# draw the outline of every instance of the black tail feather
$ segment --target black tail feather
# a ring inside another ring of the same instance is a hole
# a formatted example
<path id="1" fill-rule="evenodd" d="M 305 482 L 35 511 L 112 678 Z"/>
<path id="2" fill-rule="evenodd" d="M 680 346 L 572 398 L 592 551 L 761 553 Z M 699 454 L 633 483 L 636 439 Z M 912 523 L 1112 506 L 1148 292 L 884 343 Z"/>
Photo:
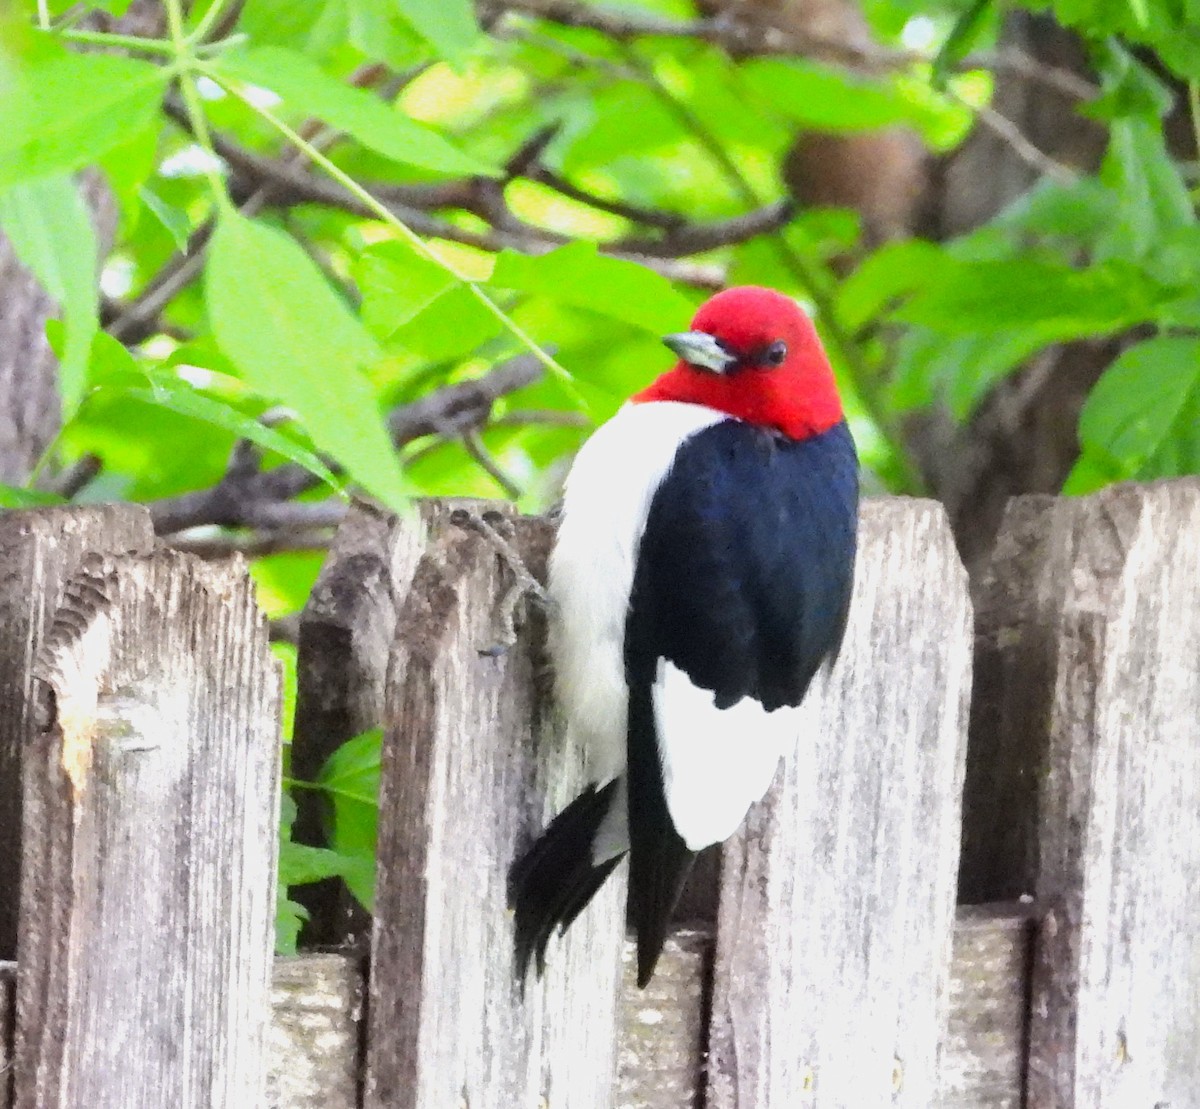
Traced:
<path id="1" fill-rule="evenodd" d="M 518 975 L 523 982 L 530 960 L 534 958 L 539 978 L 544 971 L 546 947 L 556 928 L 562 932 L 574 921 L 620 860 L 620 856 L 594 866 L 592 860 L 592 847 L 597 832 L 614 800 L 618 781 L 614 780 L 599 789 L 593 784 L 556 817 L 525 854 L 513 863 L 508 875 L 508 904 L 515 914 L 515 952 Z"/>
<path id="2" fill-rule="evenodd" d="M 650 980 L 668 934 L 674 909 L 696 855 L 677 832 L 667 805 L 649 682 L 631 682 L 629 713 L 628 779 L 631 847 L 630 858 L 630 907 L 637 938 L 638 986 L 644 988 Z"/>

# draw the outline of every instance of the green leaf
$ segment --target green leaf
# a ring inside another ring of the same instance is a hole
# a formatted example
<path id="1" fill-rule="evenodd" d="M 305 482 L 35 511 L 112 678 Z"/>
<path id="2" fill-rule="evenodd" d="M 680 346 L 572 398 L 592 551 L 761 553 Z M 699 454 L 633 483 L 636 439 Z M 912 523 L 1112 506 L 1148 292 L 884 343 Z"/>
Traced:
<path id="1" fill-rule="evenodd" d="M 1200 338 L 1157 336 L 1124 351 L 1104 373 L 1089 396 L 1080 417 L 1079 438 L 1087 454 L 1113 460 L 1125 475 L 1146 478 L 1200 472 Z"/>
<path id="2" fill-rule="evenodd" d="M 1110 121 L 1126 116 L 1142 116 L 1153 119 L 1162 118 L 1172 109 L 1175 94 L 1165 83 L 1116 39 L 1110 38 L 1094 45 L 1097 68 L 1105 78 L 1105 89 L 1102 95 L 1079 108 L 1080 113 L 1097 120 Z"/>
<path id="3" fill-rule="evenodd" d="M 0 194 L 0 224 L 19 258 L 32 271 L 48 294 L 58 303 L 63 318 L 64 336 L 60 360 L 59 379 L 64 419 L 69 419 L 82 399 L 91 344 L 98 331 L 98 262 L 96 237 L 89 215 L 72 180 L 66 176 L 52 176 L 15 185 Z"/>
<path id="4" fill-rule="evenodd" d="M 907 122 L 921 129 L 944 122 L 944 113 L 905 94 L 900 86 L 883 81 L 872 82 L 858 78 L 834 67 L 801 60 L 759 59 L 744 63 L 740 71 L 746 84 L 756 95 L 786 117 L 811 128 L 842 131 L 872 129 Z"/>
<path id="5" fill-rule="evenodd" d="M 25 489 L 0 483 L 0 509 L 17 509 L 47 507 L 66 503 L 64 498 L 58 495 Z"/>
<path id="6" fill-rule="evenodd" d="M 103 331 L 95 336 L 91 358 L 93 378 L 105 393 L 140 402 L 152 408 L 167 410 L 220 428 L 300 465 L 335 489 L 342 490 L 343 484 L 317 455 L 287 434 L 275 428 L 266 426 L 257 419 L 225 401 L 202 392 L 169 369 L 142 367 L 122 344 Z"/>
<path id="7" fill-rule="evenodd" d="M 172 73 L 171 69 L 112 55 L 68 53 L 40 40 L 39 47 L 3 73 L 4 87 L 0 100 L 0 187 L 52 174 L 69 172 L 96 161 L 104 152 L 128 142 L 137 131 L 154 124 L 159 102 Z"/>
<path id="8" fill-rule="evenodd" d="M 480 34 L 472 0 L 392 0 L 398 12 L 440 55 L 456 65 L 461 65 L 467 53 L 477 42 Z"/>
<path id="9" fill-rule="evenodd" d="M 381 356 L 379 348 L 298 244 L 281 232 L 227 210 L 222 213 L 210 247 L 205 286 L 208 311 L 218 344 L 257 391 L 294 409 L 317 447 L 337 460 L 353 479 L 394 508 L 405 504 L 406 489 L 396 455 L 379 414 L 375 395 L 361 368 Z"/>
<path id="10" fill-rule="evenodd" d="M 589 310 L 659 335 L 685 329 L 694 311 L 694 305 L 674 288 L 666 278 L 635 262 L 600 255 L 594 243 L 579 241 L 542 255 L 531 256 L 508 250 L 500 252 L 490 284 L 529 293 L 540 293 L 564 303 Z"/>
<path id="11" fill-rule="evenodd" d="M 418 167 L 453 174 L 499 175 L 496 169 L 458 150 L 438 132 L 412 119 L 369 92 L 346 85 L 309 58 L 282 47 L 268 46 L 224 54 L 216 67 L 220 73 L 273 91 L 293 110 L 318 117 L 333 126 L 352 135 L 365 146 L 393 160 Z"/>
<path id="12" fill-rule="evenodd" d="M 332 848 L 345 859 L 342 875 L 354 896 L 369 910 L 373 909 L 375 859 L 378 836 L 378 802 L 382 733 L 380 729 L 372 729 L 343 743 L 329 758 L 318 776 L 316 784 L 330 799 L 333 814 L 330 841 Z"/>
<path id="13" fill-rule="evenodd" d="M 877 319 L 893 300 L 928 282 L 930 275 L 947 256 L 941 247 L 921 239 L 909 239 L 887 244 L 877 250 L 844 280 L 839 291 L 839 319 L 855 332 Z"/>
<path id="14" fill-rule="evenodd" d="M 1035 332 L 1043 343 L 1111 333 L 1153 318 L 1157 307 L 1167 296 L 1166 291 L 1137 268 L 1115 260 L 1079 271 L 1063 264 L 1032 259 L 968 262 L 945 266 L 927 286 L 919 290 L 895 315 L 906 322 L 921 324 L 943 334 L 994 334 L 1021 328 Z"/>
<path id="15" fill-rule="evenodd" d="M 1196 222 L 1191 199 L 1178 167 L 1167 151 L 1160 122 L 1140 118 L 1124 118 L 1113 122 L 1109 149 L 1101 171 L 1101 180 L 1118 192 L 1121 200 L 1121 211 L 1105 244 L 1109 255 L 1138 258 L 1152 253 L 1163 235 Z"/>
<path id="16" fill-rule="evenodd" d="M 362 318 L 369 330 L 382 341 L 389 339 L 398 329 L 428 307 L 439 297 L 457 284 L 456 278 L 443 267 L 416 252 L 412 247 L 396 240 L 370 246 L 360 255 L 354 270 L 354 276 L 362 295 Z"/>
<path id="17" fill-rule="evenodd" d="M 993 0 L 973 0 L 969 7 L 958 17 L 933 61 L 930 81 L 935 88 L 943 91 L 949 77 L 974 48 L 989 24 L 989 19 L 993 6 Z"/>

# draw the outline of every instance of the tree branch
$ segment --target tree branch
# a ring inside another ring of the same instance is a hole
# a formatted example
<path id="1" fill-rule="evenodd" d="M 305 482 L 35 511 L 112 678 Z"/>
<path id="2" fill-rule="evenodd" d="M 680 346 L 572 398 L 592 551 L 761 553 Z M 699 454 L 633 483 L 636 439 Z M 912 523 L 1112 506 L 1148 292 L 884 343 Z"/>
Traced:
<path id="1" fill-rule="evenodd" d="M 226 474 L 214 487 L 152 502 L 148 505 L 157 534 L 167 535 L 202 525 L 269 529 L 297 525 L 302 518 L 305 527 L 325 527 L 337 522 L 342 507 L 337 500 L 312 504 L 288 504 L 293 498 L 320 485 L 320 479 L 295 463 L 286 463 L 265 472 L 257 467 L 257 454 L 241 443 L 234 450 Z M 542 366 L 530 356 L 521 356 L 500 365 L 478 379 L 445 386 L 417 400 L 394 409 L 388 418 L 388 429 L 396 449 L 424 436 L 441 433 L 459 435 L 484 425 L 496 400 L 539 380 Z"/>

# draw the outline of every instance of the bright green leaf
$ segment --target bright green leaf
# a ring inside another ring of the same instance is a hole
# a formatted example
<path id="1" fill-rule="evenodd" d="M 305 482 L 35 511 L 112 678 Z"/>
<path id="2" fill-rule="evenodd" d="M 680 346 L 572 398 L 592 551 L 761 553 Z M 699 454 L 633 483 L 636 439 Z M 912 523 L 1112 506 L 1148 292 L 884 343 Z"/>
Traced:
<path id="1" fill-rule="evenodd" d="M 124 57 L 95 53 L 68 53 L 42 43 L 37 50 L 17 61 L 5 74 L 5 88 L 0 100 L 0 187 L 48 175 L 72 171 L 93 162 L 110 149 L 130 141 L 132 135 L 153 123 L 164 89 L 172 74 L 169 69 Z"/>
<path id="2" fill-rule="evenodd" d="M 367 147 L 398 162 L 447 173 L 496 175 L 497 170 L 458 150 L 437 131 L 416 122 L 372 93 L 344 84 L 306 56 L 282 47 L 268 46 L 225 54 L 219 61 L 219 72 L 272 91 L 294 110 L 319 117 L 327 123 L 354 136 Z"/>
<path id="3" fill-rule="evenodd" d="M 1107 253 L 1112 256 L 1140 258 L 1151 253 L 1162 235 L 1196 222 L 1192 203 L 1179 169 L 1167 151 L 1160 122 L 1140 118 L 1123 118 L 1113 122 L 1109 149 L 1101 173 L 1101 179 L 1118 193 L 1121 203 L 1120 213 L 1106 242 Z"/>
<path id="4" fill-rule="evenodd" d="M 378 800 L 382 735 L 380 729 L 373 729 L 343 743 L 329 758 L 318 776 L 316 784 L 330 800 L 333 815 L 329 838 L 331 846 L 346 861 L 341 874 L 355 897 L 369 910 L 373 908 L 374 886 L 374 864 L 378 835 Z"/>
<path id="5" fill-rule="evenodd" d="M 1081 337 L 1110 334 L 1153 317 L 1156 307 L 1168 294 L 1135 267 L 1114 261 L 1080 270 L 1057 263 L 1023 258 L 1003 261 L 963 262 L 943 267 L 930 284 L 918 290 L 896 314 L 898 319 L 923 325 L 943 334 L 987 334 L 1025 328 L 1037 333 L 1043 344 Z"/>
<path id="6" fill-rule="evenodd" d="M 491 281 L 493 285 L 529 293 L 540 293 L 574 306 L 584 308 L 659 335 L 685 329 L 694 311 L 694 305 L 675 289 L 666 278 L 637 263 L 599 254 L 595 244 L 581 241 L 564 246 L 546 254 L 532 256 L 506 250 L 499 255 Z"/>
<path id="7" fill-rule="evenodd" d="M 1112 459 L 1131 476 L 1153 477 L 1195 472 L 1200 465 L 1200 338 L 1157 336 L 1124 351 L 1105 372 L 1086 401 L 1079 423 L 1079 439 L 1087 452 Z"/>
<path id="8" fill-rule="evenodd" d="M 58 505 L 65 503 L 64 498 L 53 494 L 29 490 L 0 483 L 0 509 L 12 509 L 37 508 Z"/>
<path id="9" fill-rule="evenodd" d="M 466 54 L 480 38 L 472 0 L 391 0 L 400 14 L 440 55 L 453 63 L 461 64 Z"/>
<path id="10" fill-rule="evenodd" d="M 944 123 L 944 112 L 930 103 L 922 103 L 905 94 L 900 86 L 884 81 L 871 82 L 851 75 L 846 71 L 808 61 L 767 58 L 750 61 L 741 67 L 742 78 L 758 97 L 786 117 L 813 129 L 844 131 L 871 129 L 906 123 L 921 129 Z"/>
<path id="11" fill-rule="evenodd" d="M 442 266 L 419 254 L 411 247 L 397 240 L 371 246 L 359 256 L 354 275 L 362 295 L 362 315 L 364 323 L 378 339 L 385 341 L 400 327 L 426 308 L 456 284 L 456 278 Z"/>
<path id="12" fill-rule="evenodd" d="M 15 185 L 0 194 L 0 224 L 17 254 L 59 306 L 64 322 L 64 339 L 60 358 L 59 379 L 64 418 L 70 418 L 82 397 L 92 340 L 98 329 L 98 262 L 96 237 L 89 214 L 72 180 L 66 176 L 52 176 Z"/>
<path id="13" fill-rule="evenodd" d="M 257 391 L 294 409 L 317 447 L 337 459 L 353 479 L 395 508 L 405 503 L 405 483 L 363 366 L 380 356 L 378 347 L 299 245 L 281 232 L 228 211 L 222 214 L 212 241 L 206 276 L 206 300 L 217 342 Z"/>

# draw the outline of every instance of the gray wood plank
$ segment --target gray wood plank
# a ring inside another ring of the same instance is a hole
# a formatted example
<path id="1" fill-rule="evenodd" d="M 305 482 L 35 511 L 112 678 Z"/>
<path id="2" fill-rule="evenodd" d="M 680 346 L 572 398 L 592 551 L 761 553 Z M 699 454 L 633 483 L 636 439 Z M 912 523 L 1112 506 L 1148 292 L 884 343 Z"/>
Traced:
<path id="1" fill-rule="evenodd" d="M 940 1049 L 941 1065 L 938 1109 L 1021 1109 L 1027 1047 L 1029 971 L 1034 915 L 1032 904 L 1012 904 L 959 907 L 956 920 L 950 981 L 949 1016 Z"/>
<path id="2" fill-rule="evenodd" d="M 1030 1034 L 1029 1092 L 1031 1105 L 1106 1109 L 1117 1106 L 1194 1105 L 1200 1079 L 1200 932 L 1195 921 L 1200 899 L 1200 621 L 1200 480 L 1114 486 L 1091 497 L 1013 505 L 1015 514 L 1040 514 L 1036 527 L 1022 526 L 1042 539 L 1024 549 L 1008 544 L 997 556 L 996 576 L 1044 580 L 1047 596 L 1054 598 L 1009 634 L 1039 653 L 1046 667 L 1029 676 L 1021 693 L 1047 708 L 1040 724 L 1043 761 L 1032 769 L 1037 783 L 1036 893 L 1044 912 L 1035 943 Z M 999 716 L 1002 727 L 1021 726 L 1022 716 Z"/>
<path id="3" fill-rule="evenodd" d="M 263 1052 L 274 914 L 279 774 L 279 673 L 269 649 L 267 627 L 241 562 L 214 566 L 174 551 L 144 557 L 88 558 L 68 584 L 35 666 L 34 718 L 24 764 L 26 829 L 21 888 L 15 1077 L 17 1109 L 95 1106 L 243 1107 L 262 1103 L 265 1086 Z"/>
<path id="4" fill-rule="evenodd" d="M 338 532 L 301 616 L 297 660 L 297 703 L 291 750 L 291 774 L 300 780 L 313 781 L 328 757 L 344 741 L 382 724 L 386 675 L 397 615 L 423 547 L 420 527 L 401 525 L 394 516 L 362 502 L 354 504 Z M 367 947 L 371 921 L 338 878 L 298 888 L 294 895 L 311 913 L 300 938 L 304 944 Z M 297 815 L 292 834 L 297 843 L 326 846 L 324 796 L 315 790 L 296 790 Z"/>
<path id="5" fill-rule="evenodd" d="M 365 988 L 361 960 L 341 954 L 307 954 L 275 959 L 271 987 L 272 1012 L 267 1041 L 268 1076 L 266 1105 L 271 1109 L 358 1109 L 359 1055 Z"/>
<path id="6" fill-rule="evenodd" d="M 941 507 L 929 502 L 886 497 L 863 504 L 860 552 L 847 638 L 836 666 L 817 680 L 807 701 L 799 746 L 766 798 L 724 848 L 711 1025 L 708 1107 L 905 1106 L 928 1109 L 938 1094 L 937 1047 L 946 1020 L 960 827 L 960 801 L 971 665 L 971 617 L 965 578 Z"/>
<path id="7" fill-rule="evenodd" d="M 512 649 L 499 651 L 513 576 L 482 535 L 442 521 L 436 527 L 401 613 L 389 680 L 369 1014 L 365 1104 L 373 1109 L 437 1109 L 567 1105 L 574 1109 L 611 1109 L 614 1096 L 618 983 L 623 932 L 624 878 L 619 871 L 561 942 L 552 943 L 546 979 L 530 985 L 523 1001 L 514 978 L 511 917 L 506 910 L 506 872 L 514 856 L 583 785 L 583 753 L 569 748 L 549 710 L 541 645 L 542 621 L 533 614 Z M 531 571 L 541 575 L 552 532 L 545 521 L 517 520 L 515 542 Z"/>
<path id="8" fill-rule="evenodd" d="M 0 959 L 15 959 L 16 948 L 21 814 L 20 748 L 27 731 L 31 698 L 32 664 L 56 608 L 63 583 L 73 572 L 86 552 L 119 553 L 128 550 L 150 550 L 154 541 L 148 512 L 138 506 L 99 506 L 0 512 L 0 894 Z"/>
<path id="9" fill-rule="evenodd" d="M 15 1017 L 15 997 L 16 963 L 8 961 L 0 962 L 0 1109 L 7 1109 L 11 1106 L 13 1057 L 12 1053 Z"/>
<path id="10" fill-rule="evenodd" d="M 668 937 L 651 982 L 641 991 L 636 986 L 636 943 L 626 942 L 622 958 L 623 968 L 617 1109 L 656 1109 L 669 1106 L 681 1109 L 699 1105 L 704 1083 L 703 1059 L 707 1034 L 706 994 L 711 980 L 712 931 L 685 930 Z"/>

